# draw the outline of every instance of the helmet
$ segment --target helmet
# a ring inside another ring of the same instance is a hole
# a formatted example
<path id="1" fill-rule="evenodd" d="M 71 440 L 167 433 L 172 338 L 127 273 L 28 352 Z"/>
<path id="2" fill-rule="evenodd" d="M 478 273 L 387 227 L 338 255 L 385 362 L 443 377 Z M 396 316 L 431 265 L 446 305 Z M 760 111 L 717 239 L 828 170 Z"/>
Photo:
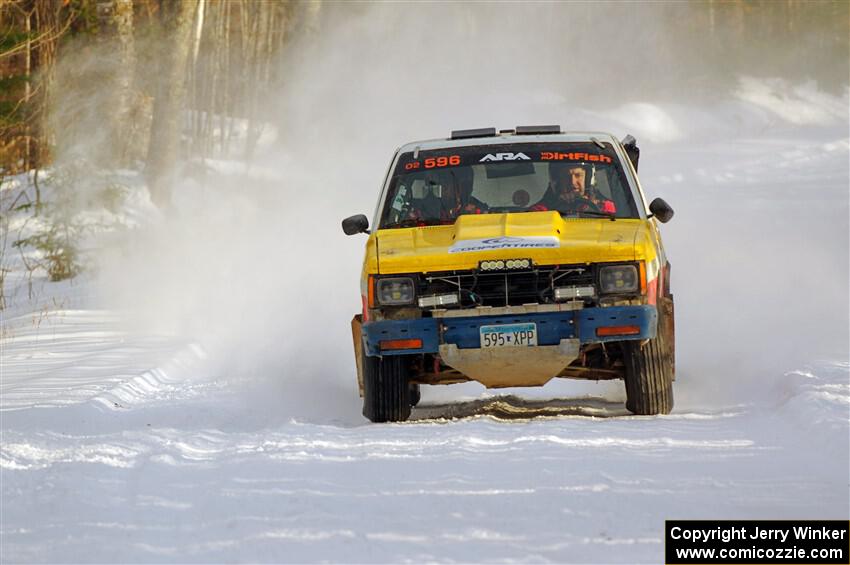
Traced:
<path id="1" fill-rule="evenodd" d="M 555 182 L 560 178 L 564 171 L 568 171 L 577 168 L 583 169 L 585 173 L 585 188 L 593 187 L 596 183 L 595 174 L 595 166 L 589 163 L 581 161 L 568 162 L 558 161 L 549 163 L 549 174 L 551 182 Z"/>

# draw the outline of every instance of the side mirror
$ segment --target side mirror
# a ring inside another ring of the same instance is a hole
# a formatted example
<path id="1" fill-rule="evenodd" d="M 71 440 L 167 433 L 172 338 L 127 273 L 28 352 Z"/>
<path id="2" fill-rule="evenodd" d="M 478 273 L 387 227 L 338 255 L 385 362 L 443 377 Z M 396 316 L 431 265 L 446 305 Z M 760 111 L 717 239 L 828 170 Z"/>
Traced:
<path id="1" fill-rule="evenodd" d="M 674 215 L 673 209 L 661 198 L 656 198 L 650 203 L 649 208 L 651 215 L 657 218 L 661 223 L 667 223 Z"/>
<path id="2" fill-rule="evenodd" d="M 358 214 L 347 218 L 342 221 L 342 229 L 346 235 L 354 235 L 360 233 L 370 233 L 368 229 L 369 225 L 369 222 L 366 216 L 362 214 Z"/>
<path id="3" fill-rule="evenodd" d="M 636 139 L 632 135 L 628 134 L 621 142 L 626 153 L 632 163 L 636 172 L 638 169 L 638 165 L 640 154 L 640 150 L 637 145 Z"/>

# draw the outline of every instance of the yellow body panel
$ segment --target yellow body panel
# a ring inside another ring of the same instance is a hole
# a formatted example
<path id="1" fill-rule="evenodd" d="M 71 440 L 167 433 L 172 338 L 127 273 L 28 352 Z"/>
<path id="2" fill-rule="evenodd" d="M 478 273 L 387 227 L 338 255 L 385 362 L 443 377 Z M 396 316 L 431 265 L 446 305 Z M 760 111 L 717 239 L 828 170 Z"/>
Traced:
<path id="1" fill-rule="evenodd" d="M 529 258 L 537 265 L 594 263 L 643 260 L 650 264 L 659 253 L 656 231 L 649 220 L 632 219 L 578 218 L 562 218 L 558 212 L 544 211 L 523 213 L 467 215 L 459 217 L 453 225 L 445 225 L 384 230 L 379 230 L 369 238 L 364 266 L 364 277 L 369 274 L 424 273 L 477 268 L 480 261 L 490 259 Z M 551 237 L 557 240 L 557 247 L 537 248 L 514 248 L 450 253 L 450 249 L 458 242 L 499 237 Z"/>

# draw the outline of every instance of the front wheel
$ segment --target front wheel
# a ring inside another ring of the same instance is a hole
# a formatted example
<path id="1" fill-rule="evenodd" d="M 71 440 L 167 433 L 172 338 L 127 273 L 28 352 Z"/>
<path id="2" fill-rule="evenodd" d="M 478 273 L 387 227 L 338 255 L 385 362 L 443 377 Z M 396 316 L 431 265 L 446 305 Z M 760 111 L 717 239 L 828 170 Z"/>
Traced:
<path id="1" fill-rule="evenodd" d="M 625 362 L 625 382 L 627 397 L 626 407 L 633 414 L 644 415 L 669 414 L 673 409 L 672 370 L 672 363 L 660 331 L 658 337 L 643 342 L 631 341 L 623 343 Z"/>
<path id="2" fill-rule="evenodd" d="M 364 386 L 363 405 L 363 415 L 372 422 L 396 422 L 408 420 L 411 412 L 411 387 L 409 383 L 408 372 L 409 362 L 405 356 L 393 356 L 375 357 L 363 356 L 363 382 Z"/>

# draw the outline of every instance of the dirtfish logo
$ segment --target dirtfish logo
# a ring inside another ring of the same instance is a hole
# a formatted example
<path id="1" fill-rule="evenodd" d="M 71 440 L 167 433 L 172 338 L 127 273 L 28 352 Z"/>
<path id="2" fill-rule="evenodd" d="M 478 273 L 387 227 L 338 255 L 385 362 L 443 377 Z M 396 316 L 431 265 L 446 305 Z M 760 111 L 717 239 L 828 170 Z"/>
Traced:
<path id="1" fill-rule="evenodd" d="M 519 153 L 503 152 L 504 153 L 489 154 L 485 155 L 479 162 L 505 161 L 532 160 L 523 153 Z"/>
<path id="2" fill-rule="evenodd" d="M 556 248 L 560 246 L 558 238 L 551 236 L 509 237 L 504 236 L 502 237 L 458 241 L 449 248 L 448 253 L 457 253 L 483 251 L 503 249 L 525 249 Z"/>

